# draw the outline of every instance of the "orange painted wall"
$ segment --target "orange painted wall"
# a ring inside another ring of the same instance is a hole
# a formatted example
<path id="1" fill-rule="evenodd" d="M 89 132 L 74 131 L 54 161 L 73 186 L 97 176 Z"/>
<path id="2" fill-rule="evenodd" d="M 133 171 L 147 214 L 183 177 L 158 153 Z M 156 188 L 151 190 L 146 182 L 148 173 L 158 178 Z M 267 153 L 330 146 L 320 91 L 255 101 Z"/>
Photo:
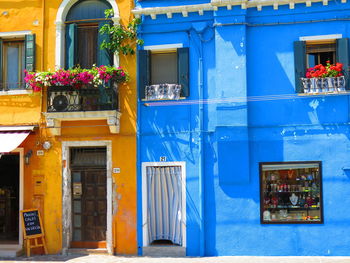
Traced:
<path id="1" fill-rule="evenodd" d="M 25 153 L 30 149 L 34 153 L 30 160 L 30 164 L 24 167 L 24 208 L 39 207 L 42 211 L 48 249 L 50 253 L 60 253 L 62 246 L 62 163 L 61 159 L 62 151 L 61 141 L 85 141 L 112 140 L 112 166 L 120 168 L 121 174 L 113 175 L 116 183 L 117 209 L 113 219 L 115 252 L 119 254 L 137 254 L 136 225 L 136 76 L 136 57 L 131 56 L 125 57 L 120 55 L 120 64 L 131 76 L 130 82 L 120 86 L 120 112 L 122 113 L 119 134 L 113 135 L 109 132 L 106 121 L 84 121 L 62 122 L 62 136 L 53 136 L 47 127 L 43 113 L 45 109 L 45 93 L 40 93 L 20 95 L 0 95 L 0 125 L 12 125 L 35 124 L 39 127 L 30 135 L 22 145 Z M 55 44 L 56 30 L 55 21 L 57 12 L 62 0 L 0 0 L 0 32 L 20 31 L 29 30 L 36 34 L 36 54 L 37 70 L 45 70 L 54 69 L 55 61 Z M 132 1 L 117 0 L 122 23 L 127 23 L 131 17 Z M 34 178 L 41 175 L 45 177 L 45 190 L 43 196 L 34 196 L 33 191 Z M 36 150 L 42 150 L 43 141 L 50 141 L 53 145 L 51 149 L 44 151 L 44 156 L 36 156 Z M 4 15 L 4 11 L 9 13 Z"/>

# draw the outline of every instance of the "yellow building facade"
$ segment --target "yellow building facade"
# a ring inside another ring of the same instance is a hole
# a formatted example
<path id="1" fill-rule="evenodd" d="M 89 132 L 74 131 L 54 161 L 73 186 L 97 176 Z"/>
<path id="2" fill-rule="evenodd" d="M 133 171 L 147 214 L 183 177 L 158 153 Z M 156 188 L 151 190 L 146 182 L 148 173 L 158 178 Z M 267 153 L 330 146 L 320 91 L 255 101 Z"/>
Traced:
<path id="1" fill-rule="evenodd" d="M 58 67 L 64 68 L 68 64 L 67 35 L 69 25 L 76 24 L 78 29 L 78 41 L 86 28 L 94 30 L 102 17 L 94 17 L 90 20 L 84 16 L 79 19 L 79 8 L 87 8 L 92 14 L 96 14 L 94 6 L 99 1 L 91 0 L 80 1 L 76 0 L 0 0 L 1 79 L 0 106 L 0 152 L 7 150 L 1 144 L 5 145 L 10 139 L 17 144 L 10 152 L 2 152 L 0 160 L 1 177 L 16 178 L 0 185 L 0 251 L 13 250 L 15 254 L 23 248 L 23 231 L 19 217 L 19 211 L 25 209 L 38 208 L 42 217 L 47 247 L 50 254 L 65 252 L 72 247 L 105 247 L 110 254 L 137 254 L 136 213 L 136 62 L 135 56 L 115 56 L 113 62 L 115 66 L 120 66 L 131 75 L 129 82 L 114 87 L 116 103 L 110 108 L 91 107 L 87 109 L 63 110 L 56 103 L 65 103 L 74 97 L 81 103 L 89 102 L 88 96 L 76 91 L 57 91 L 51 92 L 46 88 L 39 92 L 28 90 L 22 82 L 24 75 L 19 71 L 31 63 L 31 54 L 35 59 L 35 71 L 53 70 Z M 114 9 L 113 23 L 127 24 L 131 18 L 132 1 L 101 0 L 103 5 L 98 5 L 96 10 L 107 6 Z M 28 44 L 27 39 L 34 35 L 34 54 L 27 53 Z M 6 215 L 18 223 L 6 222 Z M 83 2 L 88 6 L 78 6 Z M 76 52 L 80 52 L 78 45 Z"/>

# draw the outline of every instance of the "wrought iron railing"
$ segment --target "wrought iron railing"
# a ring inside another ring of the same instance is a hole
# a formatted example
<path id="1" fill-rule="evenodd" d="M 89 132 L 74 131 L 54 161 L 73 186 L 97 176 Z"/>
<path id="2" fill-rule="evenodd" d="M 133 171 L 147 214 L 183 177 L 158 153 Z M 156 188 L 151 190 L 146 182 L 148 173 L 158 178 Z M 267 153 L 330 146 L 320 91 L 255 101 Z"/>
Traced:
<path id="1" fill-rule="evenodd" d="M 118 101 L 118 89 L 116 83 L 111 83 L 109 87 L 102 86 L 96 87 L 91 86 L 93 85 L 85 85 L 78 88 L 70 86 L 52 86 L 48 87 L 47 98 L 47 112 L 64 112 L 87 111 L 117 110 L 119 108 Z"/>
<path id="2" fill-rule="evenodd" d="M 153 85 L 147 86 L 145 88 L 145 99 L 148 100 L 177 100 L 180 98 L 181 90 L 181 85 L 175 84 L 155 84 L 157 85 Z"/>

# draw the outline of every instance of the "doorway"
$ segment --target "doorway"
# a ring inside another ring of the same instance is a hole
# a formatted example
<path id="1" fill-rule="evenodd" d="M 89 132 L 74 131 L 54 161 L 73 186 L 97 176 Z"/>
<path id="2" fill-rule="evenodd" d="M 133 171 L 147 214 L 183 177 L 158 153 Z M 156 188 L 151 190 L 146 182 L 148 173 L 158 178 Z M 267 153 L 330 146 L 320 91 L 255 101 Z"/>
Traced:
<path id="1" fill-rule="evenodd" d="M 19 244 L 19 221 L 20 199 L 20 153 L 18 152 L 8 154 L 2 154 L 0 158 L 0 173 L 1 177 L 0 184 L 0 244 Z"/>
<path id="2" fill-rule="evenodd" d="M 72 224 L 73 216 L 72 199 L 73 201 L 72 185 L 71 158 L 71 148 L 104 148 L 106 151 L 106 158 L 105 162 L 107 191 L 106 196 L 107 202 L 106 215 L 107 219 L 106 242 L 106 247 L 109 254 L 113 255 L 113 237 L 112 233 L 113 205 L 113 194 L 112 187 L 113 189 L 112 170 L 112 143 L 108 140 L 103 140 L 99 141 L 62 141 L 62 159 L 63 163 L 62 180 L 62 198 L 63 196 L 62 205 L 62 253 L 67 254 L 73 240 L 73 229 Z"/>
<path id="3" fill-rule="evenodd" d="M 186 247 L 186 189 L 185 162 L 160 162 L 158 163 L 142 163 L 142 197 L 143 201 L 142 205 L 143 215 L 143 254 L 153 246 L 174 246 L 184 248 Z"/>
<path id="4" fill-rule="evenodd" d="M 78 248 L 106 248 L 107 214 L 107 187 L 106 164 L 106 147 L 86 147 L 84 148 L 70 148 L 70 154 L 71 158 L 70 161 L 72 180 L 71 186 L 72 198 L 72 228 L 73 234 L 71 247 Z"/>

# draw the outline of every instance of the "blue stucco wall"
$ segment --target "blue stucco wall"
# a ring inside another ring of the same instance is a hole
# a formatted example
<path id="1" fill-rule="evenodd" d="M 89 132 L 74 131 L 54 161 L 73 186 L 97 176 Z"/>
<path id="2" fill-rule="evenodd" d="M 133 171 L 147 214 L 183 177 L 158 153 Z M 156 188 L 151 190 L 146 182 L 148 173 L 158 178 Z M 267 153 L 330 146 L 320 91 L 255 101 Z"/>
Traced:
<path id="1" fill-rule="evenodd" d="M 277 11 L 270 7 L 263 7 L 262 12 L 252 8 L 245 10 L 235 7 L 231 10 L 221 8 L 214 12 L 205 12 L 203 16 L 190 12 L 188 18 L 176 13 L 170 19 L 160 14 L 154 21 L 148 16 L 144 17 L 139 36 L 145 40 L 145 45 L 155 45 L 181 43 L 186 47 L 190 47 L 190 96 L 176 105 L 165 102 L 149 103 L 139 100 L 138 122 L 139 208 L 139 246 L 142 247 L 141 162 L 159 161 L 160 156 L 166 156 L 168 161 L 185 161 L 187 180 L 187 256 L 208 255 L 349 255 L 350 239 L 350 176 L 349 137 L 349 107 L 350 95 L 306 96 L 297 96 L 295 92 L 293 43 L 301 36 L 340 34 L 344 37 L 350 37 L 349 3 L 342 4 L 337 1 L 325 6 L 316 2 L 310 7 L 297 3 L 294 10 L 282 5 Z M 319 225 L 294 224 L 262 225 L 260 221 L 259 162 L 270 162 L 275 161 L 322 161 L 324 223 Z M 141 7 L 163 6 L 181 4 L 173 1 L 143 1 L 136 4 Z M 209 1 L 184 1 L 188 3 L 208 3 Z"/>

